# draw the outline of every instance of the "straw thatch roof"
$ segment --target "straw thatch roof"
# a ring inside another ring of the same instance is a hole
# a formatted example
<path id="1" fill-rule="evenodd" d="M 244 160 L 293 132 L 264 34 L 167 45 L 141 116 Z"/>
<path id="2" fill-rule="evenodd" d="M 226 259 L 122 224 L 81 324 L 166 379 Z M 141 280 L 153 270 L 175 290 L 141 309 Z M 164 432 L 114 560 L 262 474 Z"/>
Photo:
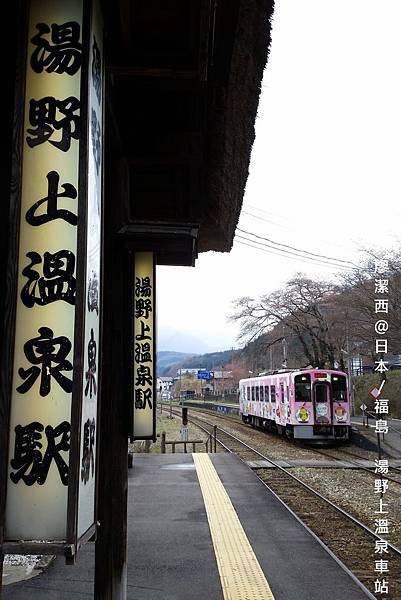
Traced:
<path id="1" fill-rule="evenodd" d="M 129 178 L 129 200 L 122 213 L 121 228 L 130 223 L 182 223 L 199 225 L 198 250 L 230 251 L 240 211 L 255 133 L 254 127 L 263 72 L 266 63 L 270 41 L 270 20 L 275 0 L 191 0 L 138 0 L 134 2 L 115 0 L 112 5 L 105 1 L 107 93 L 114 124 L 121 139 L 121 151 Z"/>

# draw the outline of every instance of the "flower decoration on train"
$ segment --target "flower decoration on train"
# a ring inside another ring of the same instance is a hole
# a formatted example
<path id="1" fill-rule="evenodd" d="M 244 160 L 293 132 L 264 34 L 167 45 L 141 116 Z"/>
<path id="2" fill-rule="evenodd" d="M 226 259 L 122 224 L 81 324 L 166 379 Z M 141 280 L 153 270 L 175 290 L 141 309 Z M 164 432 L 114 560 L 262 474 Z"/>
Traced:
<path id="1" fill-rule="evenodd" d="M 335 418 L 337 422 L 346 422 L 348 415 L 347 411 L 341 406 L 337 406 L 334 411 Z"/>
<path id="2" fill-rule="evenodd" d="M 304 423 L 309 421 L 310 415 L 309 411 L 303 406 L 296 412 L 296 417 L 298 421 L 299 422 Z"/>
<path id="3" fill-rule="evenodd" d="M 320 403 L 316 403 L 316 422 L 319 423 L 329 423 L 328 413 L 328 409 L 326 404 Z"/>

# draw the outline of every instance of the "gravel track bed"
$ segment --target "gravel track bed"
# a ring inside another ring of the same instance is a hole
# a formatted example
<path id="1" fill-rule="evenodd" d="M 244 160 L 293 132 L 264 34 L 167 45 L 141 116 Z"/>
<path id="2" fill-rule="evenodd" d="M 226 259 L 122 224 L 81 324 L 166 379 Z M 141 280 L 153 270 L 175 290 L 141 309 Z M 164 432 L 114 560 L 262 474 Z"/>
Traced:
<path id="1" fill-rule="evenodd" d="M 367 472 L 344 469 L 321 469 L 295 468 L 290 471 L 332 501 L 374 530 L 374 521 L 379 516 L 374 513 L 379 509 L 380 493 L 375 493 L 374 480 Z M 384 502 L 388 504 L 388 518 L 391 526 L 389 530 L 388 540 L 394 545 L 401 549 L 401 487 L 390 481 L 388 488 L 383 497 Z M 350 473 L 352 473 L 352 485 L 350 485 Z"/>
<path id="2" fill-rule="evenodd" d="M 333 508 L 323 501 L 316 497 L 312 497 L 308 491 L 299 487 L 297 483 L 287 478 L 280 472 L 269 469 L 260 469 L 257 474 L 274 491 L 356 576 L 374 595 L 374 580 L 383 578 L 375 572 L 375 561 L 381 558 L 389 560 L 389 572 L 387 578 L 389 582 L 389 594 L 385 597 L 396 600 L 401 598 L 401 558 L 389 549 L 389 553 L 383 556 L 375 553 L 375 543 L 374 538 L 370 536 L 359 527 L 346 519 Z M 294 473 L 306 481 L 305 473 L 306 469 L 297 469 Z M 327 489 L 318 490 L 338 504 L 338 497 L 330 498 Z M 317 490 L 316 481 L 308 481 Z M 374 523 L 368 524 L 374 530 Z"/>

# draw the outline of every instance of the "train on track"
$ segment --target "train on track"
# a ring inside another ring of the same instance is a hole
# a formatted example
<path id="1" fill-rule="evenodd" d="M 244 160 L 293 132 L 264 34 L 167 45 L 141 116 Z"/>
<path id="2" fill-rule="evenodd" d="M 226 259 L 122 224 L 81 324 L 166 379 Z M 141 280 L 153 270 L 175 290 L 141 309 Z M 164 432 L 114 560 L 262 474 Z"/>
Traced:
<path id="1" fill-rule="evenodd" d="M 346 373 L 337 370 L 308 369 L 271 372 L 252 378 L 239 380 L 239 394 L 240 412 L 243 422 L 271 431 L 276 431 L 291 438 L 309 441 L 321 440 L 332 441 L 347 441 L 351 435 L 349 390 Z"/>

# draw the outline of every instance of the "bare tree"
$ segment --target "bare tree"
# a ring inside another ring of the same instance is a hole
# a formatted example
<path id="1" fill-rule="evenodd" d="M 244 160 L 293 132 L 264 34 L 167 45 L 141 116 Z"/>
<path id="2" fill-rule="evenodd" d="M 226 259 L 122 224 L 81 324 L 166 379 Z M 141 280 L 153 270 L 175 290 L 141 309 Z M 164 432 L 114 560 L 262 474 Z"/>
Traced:
<path id="1" fill-rule="evenodd" d="M 271 368 L 274 361 L 276 369 L 283 362 L 289 366 L 304 366 L 308 364 L 322 368 L 338 366 L 345 371 L 345 356 L 355 355 L 368 356 L 373 362 L 377 356 L 376 339 L 387 339 L 387 354 L 401 354 L 401 250 L 397 248 L 390 252 L 365 250 L 365 260 L 360 267 L 337 279 L 336 284 L 312 280 L 301 274 L 294 276 L 283 288 L 257 298 L 243 297 L 234 301 L 234 311 L 228 320 L 241 323 L 238 339 L 247 342 L 246 351 L 247 359 L 253 370 Z M 385 335 L 375 333 L 375 323 L 380 320 L 386 321 L 388 328 Z M 387 257 L 389 266 L 382 273 L 378 272 L 377 265 Z M 281 345 L 285 341 L 289 357 L 284 356 Z"/>
<path id="2" fill-rule="evenodd" d="M 345 334 L 341 327 L 341 320 L 336 309 L 336 299 L 342 289 L 331 283 L 313 281 L 301 274 L 297 274 L 294 278 L 289 281 L 284 288 L 256 299 L 248 297 L 240 298 L 234 302 L 234 312 L 230 317 L 230 321 L 238 321 L 241 325 L 239 339 L 250 341 L 257 339 L 263 334 L 270 333 L 277 329 L 279 325 L 292 333 L 299 342 L 304 357 L 307 363 L 320 368 L 329 367 L 334 367 L 336 361 L 342 358 L 339 346 Z"/>
<path id="3" fill-rule="evenodd" d="M 338 300 L 338 308 L 343 311 L 347 321 L 349 338 L 360 353 L 374 359 L 376 354 L 375 339 L 381 337 L 375 333 L 375 323 L 379 320 L 385 320 L 389 327 L 384 337 L 388 342 L 388 353 L 401 354 L 401 251 L 397 249 L 390 253 L 378 252 L 370 250 L 365 251 L 366 259 L 362 267 L 350 273 L 343 277 L 342 293 Z M 389 255 L 388 268 L 385 273 L 375 273 L 375 263 L 383 258 Z M 381 306 L 379 301 L 383 301 Z"/>

